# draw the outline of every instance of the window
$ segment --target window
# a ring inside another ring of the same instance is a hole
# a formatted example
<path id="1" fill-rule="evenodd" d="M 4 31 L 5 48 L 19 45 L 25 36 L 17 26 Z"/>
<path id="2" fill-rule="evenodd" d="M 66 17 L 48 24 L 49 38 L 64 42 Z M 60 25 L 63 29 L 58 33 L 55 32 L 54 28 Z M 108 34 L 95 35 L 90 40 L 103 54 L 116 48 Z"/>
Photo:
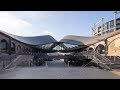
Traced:
<path id="1" fill-rule="evenodd" d="M 11 48 L 14 52 L 15 50 L 15 45 L 12 41 L 11 46 Z"/>
<path id="2" fill-rule="evenodd" d="M 101 32 L 101 27 L 102 26 L 98 27 L 98 33 Z"/>
<path id="3" fill-rule="evenodd" d="M 13 47 L 14 49 L 15 45 L 12 41 L 11 46 L 12 49 Z"/>
<path id="4" fill-rule="evenodd" d="M 21 51 L 21 46 L 19 45 L 18 44 L 17 51 L 18 52 L 20 53 Z"/>
<path id="5" fill-rule="evenodd" d="M 3 39 L 2 41 L 1 39 L 1 42 L 0 46 L 2 50 L 7 50 L 7 45 L 8 47 L 7 42 L 7 41 Z"/>
<path id="6" fill-rule="evenodd" d="M 107 23 L 105 23 L 104 26 L 104 30 L 108 29 L 107 28 Z"/>
<path id="7" fill-rule="evenodd" d="M 52 49 L 54 50 L 58 50 L 56 51 L 63 50 L 65 49 L 59 45 L 57 45 L 57 46 Z"/>
<path id="8" fill-rule="evenodd" d="M 116 25 L 116 30 L 120 29 L 120 17 L 118 20 L 117 18 Z"/>
<path id="9" fill-rule="evenodd" d="M 119 24 L 120 26 L 120 19 L 119 17 L 116 21 L 117 26 Z"/>
<path id="10" fill-rule="evenodd" d="M 6 49 L 6 42 L 2 42 L 1 44 L 1 48 L 4 49 Z"/>
<path id="11" fill-rule="evenodd" d="M 113 28 L 114 26 L 114 21 L 112 21 L 114 20 L 110 21 L 110 28 Z"/>
<path id="12" fill-rule="evenodd" d="M 107 22 L 107 29 L 109 29 L 109 22 Z"/>

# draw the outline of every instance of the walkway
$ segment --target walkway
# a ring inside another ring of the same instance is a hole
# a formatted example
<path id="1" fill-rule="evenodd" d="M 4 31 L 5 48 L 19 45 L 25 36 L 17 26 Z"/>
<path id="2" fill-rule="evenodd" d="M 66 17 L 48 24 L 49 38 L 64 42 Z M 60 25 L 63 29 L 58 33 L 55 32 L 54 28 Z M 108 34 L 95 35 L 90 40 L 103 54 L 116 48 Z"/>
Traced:
<path id="1" fill-rule="evenodd" d="M 25 67 L 23 68 L 19 67 L 17 68 L 13 71 L 6 72 L 0 73 L 0 79 L 120 79 L 120 76 L 114 74 L 110 72 L 101 70 L 94 67 L 84 67 L 86 68 L 80 67 L 67 67 L 66 63 L 65 65 L 63 61 L 56 61 L 54 62 L 50 62 L 48 63 L 48 67 L 43 66 L 39 67 Z"/>

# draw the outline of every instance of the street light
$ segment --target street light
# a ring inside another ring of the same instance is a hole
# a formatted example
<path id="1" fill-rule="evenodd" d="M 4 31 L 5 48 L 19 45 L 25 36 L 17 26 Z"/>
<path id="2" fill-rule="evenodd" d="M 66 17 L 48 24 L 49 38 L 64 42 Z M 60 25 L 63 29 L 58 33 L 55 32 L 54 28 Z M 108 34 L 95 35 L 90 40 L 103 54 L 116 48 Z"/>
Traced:
<path id="1" fill-rule="evenodd" d="M 116 17 L 117 11 L 113 11 L 114 17 L 114 31 L 116 31 Z"/>
<path id="2" fill-rule="evenodd" d="M 100 27 L 102 27 L 101 32 L 102 35 L 103 33 L 104 27 L 103 22 L 104 18 L 101 19 L 102 23 L 101 22 L 102 26 Z"/>

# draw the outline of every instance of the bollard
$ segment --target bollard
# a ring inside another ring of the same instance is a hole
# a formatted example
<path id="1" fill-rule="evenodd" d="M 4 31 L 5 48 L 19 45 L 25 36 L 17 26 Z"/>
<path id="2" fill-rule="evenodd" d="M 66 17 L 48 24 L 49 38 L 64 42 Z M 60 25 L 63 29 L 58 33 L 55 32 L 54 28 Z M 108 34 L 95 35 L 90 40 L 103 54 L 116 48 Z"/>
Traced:
<path id="1" fill-rule="evenodd" d="M 4 60 L 3 59 L 3 69 L 5 66 Z"/>
<path id="2" fill-rule="evenodd" d="M 68 60 L 68 68 L 69 66 L 70 60 L 69 62 Z"/>
<path id="3" fill-rule="evenodd" d="M 48 67 L 47 62 L 48 61 L 44 61 L 46 62 L 46 65 L 44 66 Z"/>

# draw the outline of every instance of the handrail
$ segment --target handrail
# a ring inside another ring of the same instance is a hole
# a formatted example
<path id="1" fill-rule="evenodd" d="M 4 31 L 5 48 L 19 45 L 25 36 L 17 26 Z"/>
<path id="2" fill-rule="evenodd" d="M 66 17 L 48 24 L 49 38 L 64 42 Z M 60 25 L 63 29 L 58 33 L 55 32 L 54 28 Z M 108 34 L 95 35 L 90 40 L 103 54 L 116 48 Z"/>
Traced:
<path id="1" fill-rule="evenodd" d="M 11 65 L 15 63 L 13 62 L 15 62 L 19 59 L 21 55 L 18 56 L 18 57 L 14 59 L 14 60 L 10 63 L 4 68 L 6 69 Z"/>
<path id="2" fill-rule="evenodd" d="M 120 60 L 120 57 L 118 56 L 114 57 Z M 114 62 L 115 63 L 116 65 L 116 62 Z M 118 64 L 118 63 L 117 63 L 117 64 Z M 120 63 L 119 63 L 119 64 L 120 64 Z"/>
<path id="3" fill-rule="evenodd" d="M 82 52 L 81 52 L 84 56 L 87 55 L 87 57 L 90 56 L 92 56 L 92 58 L 97 64 L 100 63 L 104 66 L 101 66 L 110 70 L 111 68 L 111 61 L 107 58 L 98 53 L 94 51 L 84 51 Z M 101 59 L 100 60 L 100 58 L 101 58 Z M 107 65 L 106 66 L 106 64 L 107 64 Z"/>
<path id="4" fill-rule="evenodd" d="M 120 58 L 119 56 L 118 56 L 117 57 L 119 60 Z"/>
<path id="5" fill-rule="evenodd" d="M 9 64 L 3 69 L 6 69 L 15 68 L 18 64 L 24 60 L 26 60 L 26 55 L 20 55 L 16 58 Z M 12 64 L 12 68 L 11 66 Z M 30 60 L 31 62 L 31 59 Z"/>
<path id="6" fill-rule="evenodd" d="M 107 58 L 98 53 L 94 51 L 89 51 L 91 52 L 87 51 L 84 51 L 82 52 L 85 56 L 86 52 L 87 52 L 87 55 L 95 55 L 99 56 L 105 60 L 110 62 L 111 61 Z"/>

